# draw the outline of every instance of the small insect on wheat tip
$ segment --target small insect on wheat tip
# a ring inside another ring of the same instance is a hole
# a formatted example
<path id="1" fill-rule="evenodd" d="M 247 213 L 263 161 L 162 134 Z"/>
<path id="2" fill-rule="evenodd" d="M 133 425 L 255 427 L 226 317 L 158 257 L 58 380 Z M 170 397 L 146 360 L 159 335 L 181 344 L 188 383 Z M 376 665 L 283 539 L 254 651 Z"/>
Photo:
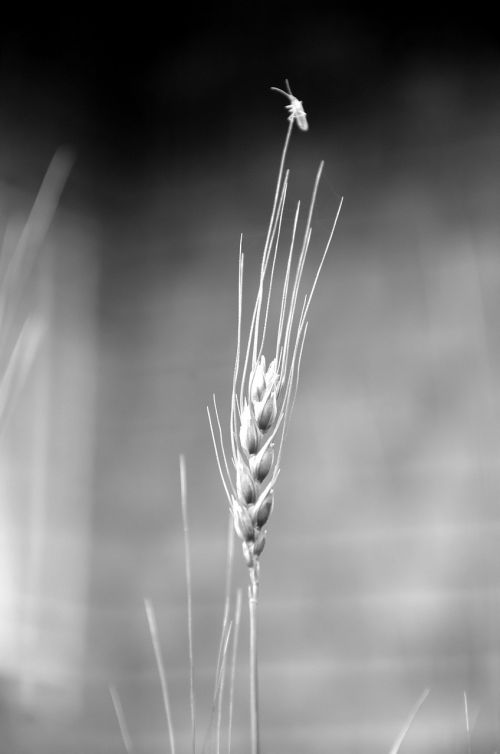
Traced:
<path id="1" fill-rule="evenodd" d="M 280 93 L 281 93 L 289 99 L 290 103 L 286 107 L 289 112 L 289 122 L 295 121 L 300 129 L 304 131 L 308 131 L 308 124 L 306 114 L 303 108 L 303 103 L 292 94 L 288 79 L 285 79 L 288 92 L 276 87 L 271 87 L 271 89 Z"/>

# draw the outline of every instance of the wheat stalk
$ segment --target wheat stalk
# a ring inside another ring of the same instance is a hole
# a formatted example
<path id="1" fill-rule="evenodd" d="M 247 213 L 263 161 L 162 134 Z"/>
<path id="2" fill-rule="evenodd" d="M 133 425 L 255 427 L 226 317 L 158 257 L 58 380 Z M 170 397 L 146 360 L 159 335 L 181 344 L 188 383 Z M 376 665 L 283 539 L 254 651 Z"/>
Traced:
<path id="1" fill-rule="evenodd" d="M 295 211 L 284 278 L 281 286 L 279 314 L 272 330 L 270 320 L 270 306 L 274 293 L 276 262 L 282 234 L 282 224 L 289 177 L 284 165 L 292 129 L 297 117 L 291 113 L 280 164 L 274 200 L 261 262 L 258 288 L 247 336 L 243 339 L 242 316 L 244 257 L 241 241 L 239 255 L 237 344 L 230 407 L 230 464 L 225 448 L 224 437 L 214 396 L 214 419 L 208 409 L 209 420 L 218 466 L 236 533 L 242 544 L 243 554 L 249 570 L 250 656 L 250 680 L 252 753 L 259 753 L 257 629 L 257 613 L 260 559 L 266 542 L 266 527 L 274 505 L 275 486 L 279 475 L 283 444 L 297 389 L 309 308 L 323 264 L 331 242 L 342 204 L 341 199 L 331 230 L 312 283 L 307 293 L 300 295 L 301 283 L 312 234 L 312 219 L 323 163 L 318 168 L 298 256 L 296 252 L 300 212 L 300 201 Z"/>

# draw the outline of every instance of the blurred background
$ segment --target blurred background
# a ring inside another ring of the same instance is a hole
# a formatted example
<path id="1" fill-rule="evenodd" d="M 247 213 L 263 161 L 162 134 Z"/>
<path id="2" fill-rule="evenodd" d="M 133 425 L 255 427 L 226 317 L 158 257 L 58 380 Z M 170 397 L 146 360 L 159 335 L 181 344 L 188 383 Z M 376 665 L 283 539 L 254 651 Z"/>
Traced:
<path id="1" fill-rule="evenodd" d="M 252 300 L 286 128 L 285 98 L 268 90 L 288 77 L 309 118 L 309 133 L 294 132 L 288 158 L 291 175 L 287 222 L 298 198 L 308 202 L 319 161 L 325 159 L 306 277 L 311 281 L 342 194 L 346 201 L 313 303 L 300 383 L 262 563 L 260 627 L 262 731 L 264 752 L 388 752 L 419 694 L 431 690 L 403 745 L 406 752 L 495 752 L 500 742 L 500 558 L 499 554 L 500 350 L 500 52 L 493 19 L 415 7 L 405 19 L 384 8 L 356 12 L 332 5 L 326 10 L 280 4 L 164 11 L 108 20 L 74 8 L 55 18 L 3 19 L 0 35 L 0 754 L 125 752 L 108 688 L 116 684 L 135 750 L 143 754 L 169 751 L 159 683 L 143 602 L 147 596 L 155 606 L 180 751 L 190 751 L 189 675 L 179 454 L 186 457 L 193 580 L 194 641 L 199 751 L 208 727 L 224 605 L 227 508 L 216 466 L 205 410 L 214 392 L 226 422 L 235 346 L 239 233 L 244 234 L 248 299 Z M 248 752 L 247 630 L 244 604 L 234 705 L 233 751 Z M 246 589 L 247 574 L 237 545 L 233 585 Z"/>

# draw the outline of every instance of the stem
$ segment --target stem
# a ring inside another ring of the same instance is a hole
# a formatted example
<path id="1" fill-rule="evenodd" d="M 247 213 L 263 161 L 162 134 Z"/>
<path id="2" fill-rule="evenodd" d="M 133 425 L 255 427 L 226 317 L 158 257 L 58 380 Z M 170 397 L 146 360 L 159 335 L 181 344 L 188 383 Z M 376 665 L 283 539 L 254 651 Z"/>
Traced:
<path id="1" fill-rule="evenodd" d="M 249 605 L 250 635 L 250 710 L 251 732 L 251 750 L 252 754 L 260 754 L 259 725 L 258 688 L 258 663 L 257 640 L 257 614 L 259 585 L 258 576 L 258 561 L 255 560 L 253 565 L 250 570 Z"/>
<path id="2" fill-rule="evenodd" d="M 191 563 L 190 544 L 190 536 L 187 509 L 187 499 L 186 468 L 185 457 L 181 453 L 180 458 L 181 503 L 184 537 L 185 570 L 186 576 L 187 600 L 188 647 L 190 675 L 190 703 L 191 719 L 192 753 L 196 754 L 196 727 L 195 722 L 196 718 L 195 705 L 194 680 L 194 661 L 193 638 L 192 595 Z"/>

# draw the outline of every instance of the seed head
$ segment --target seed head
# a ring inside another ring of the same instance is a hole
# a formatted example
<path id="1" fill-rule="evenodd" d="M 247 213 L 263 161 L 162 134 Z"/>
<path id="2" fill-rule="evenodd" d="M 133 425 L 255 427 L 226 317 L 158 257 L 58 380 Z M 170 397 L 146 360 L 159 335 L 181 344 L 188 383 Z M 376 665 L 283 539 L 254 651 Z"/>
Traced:
<path id="1" fill-rule="evenodd" d="M 279 314 L 275 323 L 271 325 L 270 304 L 276 294 L 275 272 L 289 175 L 283 169 L 292 123 L 290 123 L 283 152 L 271 217 L 261 262 L 259 284 L 248 333 L 244 340 L 242 333 L 242 313 L 244 256 L 240 245 L 238 297 L 238 333 L 231 401 L 230 436 L 232 473 L 226 452 L 217 407 L 214 400 L 214 409 L 218 431 L 217 441 L 210 412 L 209 417 L 218 466 L 229 503 L 236 533 L 242 543 L 243 553 L 248 566 L 256 570 L 265 543 L 266 533 L 264 529 L 271 515 L 274 503 L 274 488 L 280 472 L 280 463 L 284 437 L 292 409 L 298 384 L 299 370 L 307 327 L 307 314 L 322 266 L 332 239 L 342 202 L 340 202 L 331 231 L 311 286 L 299 305 L 299 293 L 311 236 L 311 220 L 323 164 L 319 166 L 297 260 L 294 251 L 297 244 L 300 204 L 296 208 L 289 244 L 288 257 L 281 287 Z M 267 363 L 265 353 L 272 356 Z"/>

